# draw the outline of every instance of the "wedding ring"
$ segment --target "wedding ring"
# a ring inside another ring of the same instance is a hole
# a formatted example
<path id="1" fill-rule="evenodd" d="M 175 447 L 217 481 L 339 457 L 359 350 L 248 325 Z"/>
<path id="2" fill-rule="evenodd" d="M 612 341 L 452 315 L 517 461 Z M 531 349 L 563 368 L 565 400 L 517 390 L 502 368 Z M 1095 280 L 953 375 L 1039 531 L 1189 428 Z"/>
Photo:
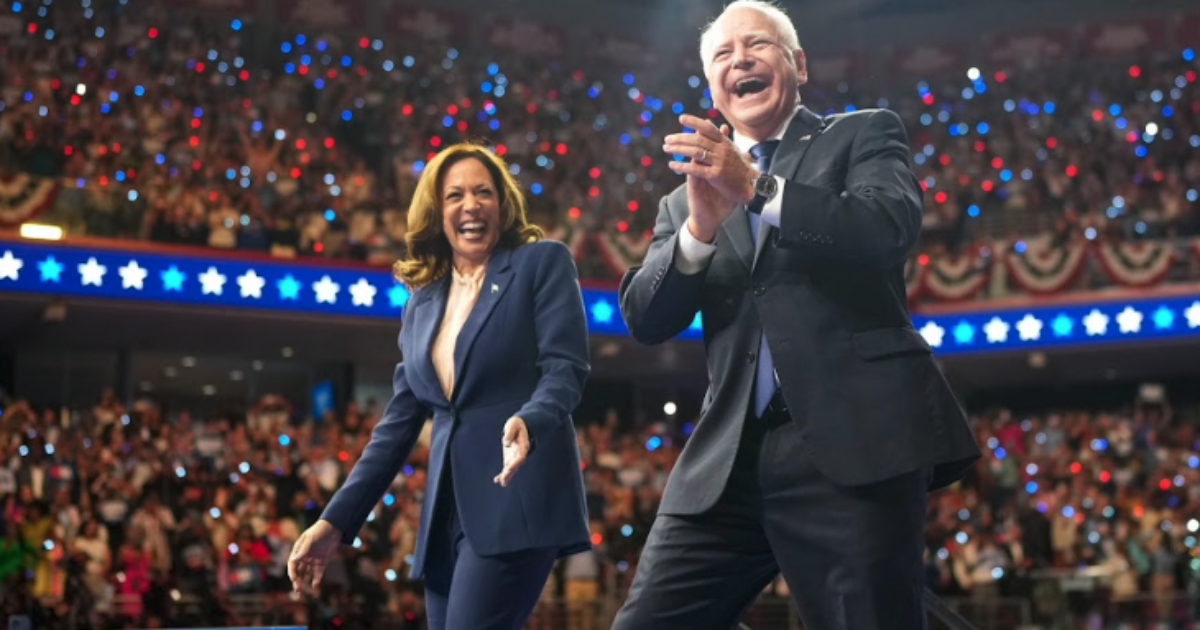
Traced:
<path id="1" fill-rule="evenodd" d="M 705 148 L 706 149 L 702 149 L 702 152 L 700 156 L 699 161 L 704 162 L 706 162 L 709 154 L 709 151 Z"/>

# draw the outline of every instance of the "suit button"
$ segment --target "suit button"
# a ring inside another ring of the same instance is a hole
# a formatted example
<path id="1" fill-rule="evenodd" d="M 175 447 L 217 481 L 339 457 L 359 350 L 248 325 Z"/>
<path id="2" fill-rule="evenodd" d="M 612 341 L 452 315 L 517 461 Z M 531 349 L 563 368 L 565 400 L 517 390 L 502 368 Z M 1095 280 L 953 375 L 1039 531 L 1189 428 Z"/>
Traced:
<path id="1" fill-rule="evenodd" d="M 761 285 L 757 285 L 753 287 L 753 294 L 756 296 L 762 296 L 766 291 L 765 287 Z"/>
<path id="2" fill-rule="evenodd" d="M 746 362 L 749 364 L 753 364 L 755 360 L 755 353 L 753 352 L 748 352 L 746 356 Z"/>
<path id="3" fill-rule="evenodd" d="M 726 305 L 730 305 L 731 306 L 734 304 L 735 300 L 733 297 L 727 297 L 724 301 Z"/>

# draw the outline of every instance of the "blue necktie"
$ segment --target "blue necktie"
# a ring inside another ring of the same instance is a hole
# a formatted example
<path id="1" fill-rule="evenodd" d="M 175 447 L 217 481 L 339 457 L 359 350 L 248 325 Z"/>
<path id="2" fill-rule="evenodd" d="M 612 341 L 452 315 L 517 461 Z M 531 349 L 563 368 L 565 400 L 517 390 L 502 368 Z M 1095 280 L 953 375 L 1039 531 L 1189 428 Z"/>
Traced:
<path id="1" fill-rule="evenodd" d="M 776 392 L 778 385 L 770 352 L 764 333 L 760 338 L 759 358 L 757 364 L 757 370 L 755 382 L 755 416 L 760 418 Z M 772 157 L 779 144 L 778 139 L 760 143 L 751 148 L 750 153 L 755 160 L 758 170 L 763 173 L 768 173 Z M 761 218 L 759 214 L 754 212 L 748 212 L 752 237 L 757 249 L 758 236 Z M 761 204 L 761 200 L 755 200 L 751 204 Z"/>

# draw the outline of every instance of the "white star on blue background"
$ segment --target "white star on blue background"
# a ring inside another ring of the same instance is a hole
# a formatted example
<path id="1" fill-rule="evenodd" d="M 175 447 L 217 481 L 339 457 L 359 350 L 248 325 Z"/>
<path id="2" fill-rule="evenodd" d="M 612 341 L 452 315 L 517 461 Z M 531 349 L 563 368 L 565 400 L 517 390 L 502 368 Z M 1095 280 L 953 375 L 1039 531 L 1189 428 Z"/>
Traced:
<path id="1" fill-rule="evenodd" d="M 0 257 L 0 279 L 9 279 L 15 281 L 19 280 L 19 272 L 24 264 L 22 260 L 14 257 L 12 251 L 6 251 L 4 256 Z"/>
<path id="2" fill-rule="evenodd" d="M 86 263 L 77 265 L 81 280 L 82 286 L 93 285 L 98 287 L 102 286 L 104 276 L 107 272 L 107 266 L 99 264 L 95 257 L 89 257 Z"/>
<path id="3" fill-rule="evenodd" d="M 240 289 L 242 298 L 248 298 L 261 299 L 262 290 L 265 284 L 265 278 L 258 275 L 252 268 L 244 274 L 236 279 Z"/>
<path id="4" fill-rule="evenodd" d="M 1143 317 L 1141 312 L 1128 305 L 1124 310 L 1119 313 L 1116 317 L 1119 329 L 1122 334 L 1138 333 L 1140 331 Z"/>
<path id="5" fill-rule="evenodd" d="M 357 282 L 348 288 L 352 296 L 352 305 L 362 307 L 373 307 L 377 289 L 374 285 L 370 284 L 365 278 L 360 278 Z"/>
<path id="6" fill-rule="evenodd" d="M 1102 335 L 1106 333 L 1109 321 L 1109 317 L 1097 309 L 1093 309 L 1082 320 L 1084 324 L 1086 331 L 1089 336 Z"/>
<path id="7" fill-rule="evenodd" d="M 198 276 L 202 286 L 202 293 L 206 295 L 211 294 L 222 295 L 224 285 L 227 279 L 225 275 L 221 274 L 214 266 L 210 266 L 208 270 Z"/>
<path id="8" fill-rule="evenodd" d="M 329 275 L 325 275 L 317 282 L 312 283 L 312 287 L 316 302 L 319 303 L 336 304 L 337 300 L 337 296 L 340 290 L 340 285 L 332 280 Z"/>
<path id="9" fill-rule="evenodd" d="M 134 260 L 130 260 L 128 264 L 122 267 L 118 268 L 118 273 L 122 279 L 122 289 L 131 289 L 142 290 L 144 286 L 144 281 L 148 273 L 147 269 L 142 267 Z"/>
<path id="10" fill-rule="evenodd" d="M 943 343 L 944 337 L 946 330 L 931 320 L 930 320 L 918 331 L 929 345 L 934 348 L 940 347 Z"/>

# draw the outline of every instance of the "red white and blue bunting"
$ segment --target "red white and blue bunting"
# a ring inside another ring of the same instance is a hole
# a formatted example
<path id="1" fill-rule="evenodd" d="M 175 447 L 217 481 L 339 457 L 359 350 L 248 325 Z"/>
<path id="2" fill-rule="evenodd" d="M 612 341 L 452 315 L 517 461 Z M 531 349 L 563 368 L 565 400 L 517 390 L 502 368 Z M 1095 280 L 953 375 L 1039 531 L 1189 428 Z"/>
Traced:
<path id="1" fill-rule="evenodd" d="M 928 260 L 928 257 L 910 257 L 907 261 L 904 270 L 905 281 L 907 297 L 910 302 L 916 301 L 920 298 L 924 288 L 925 276 L 925 271 Z M 926 264 L 921 264 L 923 259 Z"/>
<path id="2" fill-rule="evenodd" d="M 650 236 L 637 236 L 626 233 L 605 230 L 595 235 L 594 242 L 598 253 L 613 277 L 620 278 L 631 267 L 641 265 L 652 240 Z"/>
<path id="3" fill-rule="evenodd" d="M 1115 284 L 1128 287 L 1142 287 L 1155 285 L 1165 280 L 1170 271 L 1175 260 L 1175 248 L 1170 242 L 1158 241 L 1133 241 L 1126 242 L 1098 244 L 1095 248 L 1096 256 L 1107 277 Z"/>
<path id="4" fill-rule="evenodd" d="M 1041 295 L 1057 293 L 1067 289 L 1079 278 L 1086 266 L 1089 250 L 1087 243 L 1082 241 L 1065 244 L 1055 244 L 1050 236 L 1027 240 L 1025 251 L 1021 253 L 1016 252 L 1012 247 L 996 248 L 1007 253 L 1004 258 L 1009 277 L 1014 284 L 1028 293 Z"/>
<path id="5" fill-rule="evenodd" d="M 59 186 L 57 179 L 31 176 L 27 174 L 20 174 L 13 176 L 0 176 L 0 227 L 15 227 L 32 220 L 51 207 L 57 197 Z"/>
<path id="6" fill-rule="evenodd" d="M 924 291 L 939 301 L 958 301 L 972 299 L 979 295 L 988 284 L 991 278 L 991 266 L 989 260 L 972 251 L 968 253 L 948 254 L 932 257 L 924 272 Z"/>

